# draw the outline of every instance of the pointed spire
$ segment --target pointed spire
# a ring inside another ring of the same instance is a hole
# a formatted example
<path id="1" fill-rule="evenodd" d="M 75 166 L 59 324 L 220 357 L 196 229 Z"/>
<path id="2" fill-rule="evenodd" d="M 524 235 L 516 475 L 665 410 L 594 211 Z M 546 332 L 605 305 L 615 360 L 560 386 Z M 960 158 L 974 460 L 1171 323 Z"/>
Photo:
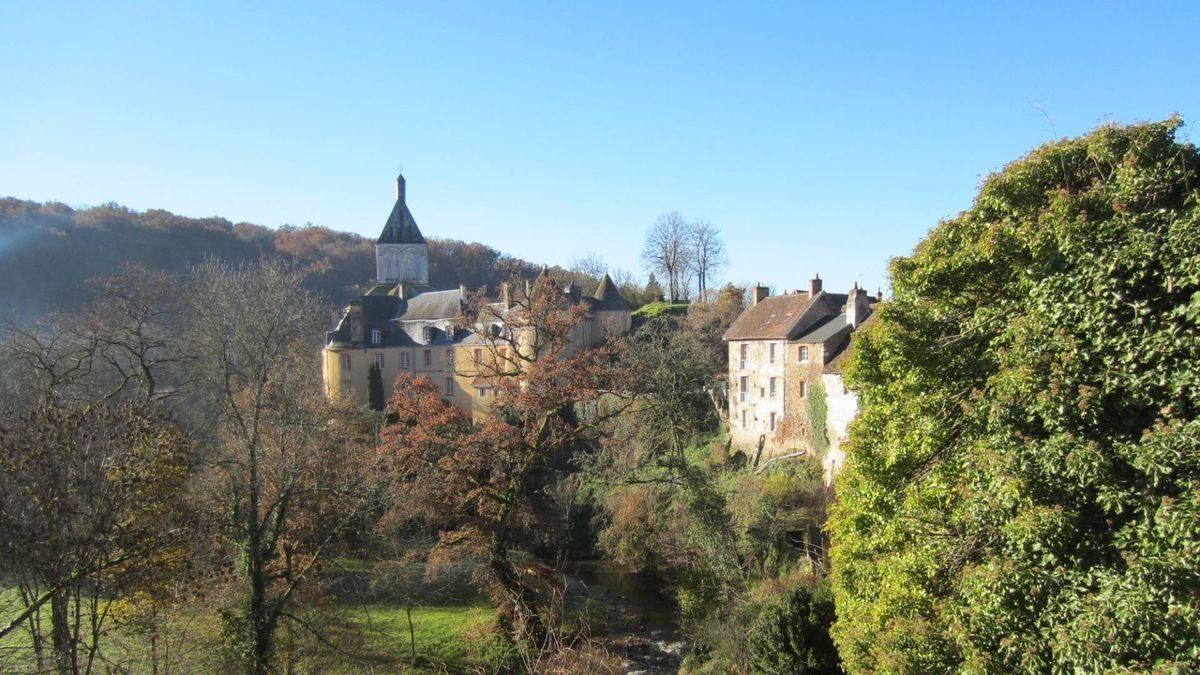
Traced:
<path id="1" fill-rule="evenodd" d="M 604 300 L 613 288 L 614 284 L 608 273 L 606 271 L 597 287 L 593 297 L 598 300 Z"/>
<path id="2" fill-rule="evenodd" d="M 617 311 L 629 311 L 630 307 L 609 275 L 605 273 L 600 282 L 593 296 L 596 301 L 596 308 L 600 310 Z"/>
<path id="3" fill-rule="evenodd" d="M 406 181 L 401 173 L 396 179 L 396 201 L 379 237 L 376 243 L 385 244 L 422 244 L 426 243 L 413 217 L 406 204 Z"/>

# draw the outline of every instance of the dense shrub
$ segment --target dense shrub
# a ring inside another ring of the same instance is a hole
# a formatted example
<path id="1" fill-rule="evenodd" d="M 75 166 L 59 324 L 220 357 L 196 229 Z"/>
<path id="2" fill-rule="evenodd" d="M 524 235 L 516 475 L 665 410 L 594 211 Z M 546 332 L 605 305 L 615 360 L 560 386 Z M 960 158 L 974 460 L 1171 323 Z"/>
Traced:
<path id="1" fill-rule="evenodd" d="M 800 585 L 793 589 L 777 604 L 764 608 L 753 625 L 747 643 L 751 672 L 769 675 L 788 675 L 806 673 L 841 673 L 836 650 L 829 633 L 835 615 L 832 596 L 826 588 L 813 589 L 806 585 Z"/>

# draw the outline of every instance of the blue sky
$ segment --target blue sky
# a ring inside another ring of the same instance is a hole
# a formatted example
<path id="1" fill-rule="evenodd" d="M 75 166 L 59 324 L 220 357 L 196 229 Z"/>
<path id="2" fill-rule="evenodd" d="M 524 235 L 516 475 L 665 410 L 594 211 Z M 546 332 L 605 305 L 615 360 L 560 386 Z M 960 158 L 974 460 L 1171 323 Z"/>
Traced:
<path id="1" fill-rule="evenodd" d="M 564 263 L 589 251 L 635 271 L 644 231 L 665 210 L 710 220 L 723 230 L 732 262 L 724 278 L 796 289 L 816 270 L 836 289 L 857 280 L 872 289 L 885 283 L 886 259 L 907 252 L 937 221 L 968 206 L 981 178 L 1054 136 L 1075 135 L 1105 121 L 1130 122 L 1181 113 L 1193 130 L 1200 115 L 1200 3 L 1109 2 L 885 3 L 565 3 L 68 3 L 3 1 L 0 13 L 0 195 L 85 205 L 113 200 L 137 209 L 162 208 L 192 216 L 217 215 L 269 225 L 310 222 L 374 236 L 390 211 L 395 171 L 403 165 L 413 214 L 427 235 L 477 240 L 531 260 Z"/>

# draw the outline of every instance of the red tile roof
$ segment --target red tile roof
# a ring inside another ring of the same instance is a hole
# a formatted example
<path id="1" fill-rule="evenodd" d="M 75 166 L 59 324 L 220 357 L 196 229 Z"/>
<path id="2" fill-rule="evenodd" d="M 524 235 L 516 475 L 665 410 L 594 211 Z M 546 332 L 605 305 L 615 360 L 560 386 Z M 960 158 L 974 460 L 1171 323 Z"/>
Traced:
<path id="1" fill-rule="evenodd" d="M 784 295 L 769 296 L 748 308 L 737 318 L 723 336 L 725 340 L 786 339 L 792 329 L 812 302 L 812 298 L 806 293 L 793 293 Z"/>

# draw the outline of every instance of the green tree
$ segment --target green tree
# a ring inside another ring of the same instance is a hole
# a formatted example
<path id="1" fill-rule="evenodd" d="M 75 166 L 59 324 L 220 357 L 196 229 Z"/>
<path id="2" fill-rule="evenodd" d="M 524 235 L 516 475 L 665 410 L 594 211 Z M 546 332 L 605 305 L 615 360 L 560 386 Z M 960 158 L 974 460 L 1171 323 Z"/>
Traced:
<path id="1" fill-rule="evenodd" d="M 749 634 L 747 642 L 751 672 L 773 675 L 791 675 L 841 672 L 836 649 L 828 632 L 835 618 L 833 599 L 827 587 L 813 589 L 806 585 L 800 585 L 788 593 L 779 604 L 767 607 L 761 612 Z"/>
<path id="2" fill-rule="evenodd" d="M 1193 145 L 1177 141 L 1178 119 L 1163 122 L 1099 128 L 1086 136 L 1045 145 L 986 180 L 971 209 L 936 226 L 911 254 L 890 264 L 894 296 L 857 340 L 846 375 L 861 401 L 831 523 L 833 581 L 839 617 L 833 633 L 849 670 L 1031 672 L 1194 667 L 1200 652 L 1200 344 L 1200 155 Z"/>
<path id="3" fill-rule="evenodd" d="M 828 408 L 826 393 L 823 385 L 819 379 L 811 386 L 808 409 L 812 441 L 812 449 L 815 457 L 823 457 L 829 446 L 829 441 L 826 429 Z"/>
<path id="4" fill-rule="evenodd" d="M 368 376 L 368 383 L 369 405 L 372 410 L 382 411 L 386 402 L 384 392 L 382 377 L 382 372 L 377 364 L 372 364 L 369 369 Z"/>

